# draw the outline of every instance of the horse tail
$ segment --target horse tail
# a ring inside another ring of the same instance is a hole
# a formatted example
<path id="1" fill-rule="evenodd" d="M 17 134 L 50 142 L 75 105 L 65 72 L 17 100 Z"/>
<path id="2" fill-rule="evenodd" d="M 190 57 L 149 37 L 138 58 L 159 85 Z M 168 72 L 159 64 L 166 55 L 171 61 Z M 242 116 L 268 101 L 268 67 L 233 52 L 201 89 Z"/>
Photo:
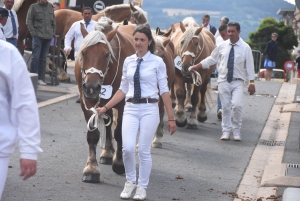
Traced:
<path id="1" fill-rule="evenodd" d="M 211 96 L 212 89 L 210 83 L 208 83 L 206 87 L 207 87 L 205 95 L 205 98 L 204 96 L 206 105 L 210 110 L 213 106 L 214 104 L 214 102 L 212 98 L 212 94 Z"/>

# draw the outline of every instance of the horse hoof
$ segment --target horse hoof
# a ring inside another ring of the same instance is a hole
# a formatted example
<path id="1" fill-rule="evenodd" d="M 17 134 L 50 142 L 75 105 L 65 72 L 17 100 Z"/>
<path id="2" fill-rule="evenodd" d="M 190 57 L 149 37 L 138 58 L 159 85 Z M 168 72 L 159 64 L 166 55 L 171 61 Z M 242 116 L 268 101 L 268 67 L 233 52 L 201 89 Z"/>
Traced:
<path id="1" fill-rule="evenodd" d="M 125 169 L 124 165 L 120 165 L 112 164 L 112 169 L 116 174 L 120 174 L 120 175 L 125 173 Z"/>
<path id="2" fill-rule="evenodd" d="M 198 130 L 198 129 L 197 125 L 189 124 L 188 124 L 186 128 L 189 129 L 194 130 Z"/>
<path id="3" fill-rule="evenodd" d="M 185 108 L 186 113 L 187 112 L 191 112 L 192 110 L 192 108 Z"/>
<path id="4" fill-rule="evenodd" d="M 88 183 L 100 183 L 100 174 L 85 174 L 87 175 L 83 175 L 83 177 L 82 181 Z"/>
<path id="5" fill-rule="evenodd" d="M 172 108 L 175 108 L 176 107 L 176 103 L 172 103 Z"/>
<path id="6" fill-rule="evenodd" d="M 152 142 L 152 147 L 155 148 L 162 148 L 162 143 L 160 141 L 159 143 L 157 142 L 153 143 Z"/>
<path id="7" fill-rule="evenodd" d="M 198 115 L 197 120 L 200 122 L 205 122 L 207 120 L 207 116 L 203 117 L 199 117 Z"/>
<path id="8" fill-rule="evenodd" d="M 112 165 L 112 158 L 100 158 L 99 163 L 101 164 Z"/>
<path id="9" fill-rule="evenodd" d="M 181 123 L 177 121 L 175 121 L 177 126 L 180 127 L 185 127 L 187 124 L 187 120 L 186 120 L 182 123 Z"/>

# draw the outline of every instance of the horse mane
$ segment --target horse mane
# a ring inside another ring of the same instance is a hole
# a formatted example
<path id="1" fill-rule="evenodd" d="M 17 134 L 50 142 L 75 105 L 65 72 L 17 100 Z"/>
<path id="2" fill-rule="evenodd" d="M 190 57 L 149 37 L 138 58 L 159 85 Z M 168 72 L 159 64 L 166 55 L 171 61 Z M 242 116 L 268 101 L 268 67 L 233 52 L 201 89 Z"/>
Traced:
<path id="1" fill-rule="evenodd" d="M 16 12 L 18 11 L 24 2 L 25 1 L 27 0 L 17 0 L 17 2 L 15 2 L 12 9 Z"/>
<path id="2" fill-rule="evenodd" d="M 98 25 L 98 22 L 95 26 L 95 30 L 90 32 L 83 40 L 81 44 L 78 53 L 79 51 L 79 53 L 76 60 L 80 61 L 81 63 L 83 55 L 81 53 L 84 49 L 91 46 L 96 44 L 100 42 L 105 42 L 105 43 L 108 47 L 109 51 L 114 59 L 116 59 L 115 56 L 115 54 L 111 46 L 104 33 L 102 33 L 100 28 L 103 26 Z M 111 58 L 110 61 L 111 62 L 112 62 Z"/>
<path id="3" fill-rule="evenodd" d="M 135 10 L 136 8 L 139 14 L 138 16 L 139 18 L 142 14 L 144 16 L 147 21 L 148 21 L 147 14 L 148 13 L 143 10 L 138 6 L 134 6 Z"/>
<path id="4" fill-rule="evenodd" d="M 190 17 L 186 17 L 182 22 L 185 27 L 193 26 L 194 27 L 199 27 L 199 25 L 194 18 Z"/>
<path id="5" fill-rule="evenodd" d="M 100 17 L 95 25 L 94 30 L 98 30 L 102 32 L 103 32 L 106 27 L 110 26 L 114 29 L 117 25 L 118 27 L 118 24 L 114 22 L 114 21 L 109 18 L 105 16 L 101 16 L 103 17 Z"/>
<path id="6" fill-rule="evenodd" d="M 179 38 L 177 42 L 176 46 L 180 48 L 177 49 L 177 54 L 180 55 L 181 55 L 181 52 L 186 49 L 189 43 L 195 35 L 194 36 L 196 29 L 197 31 L 197 27 L 189 26 L 191 27 L 187 27 L 184 33 L 182 33 L 182 34 Z M 183 41 L 183 44 L 180 43 Z"/>

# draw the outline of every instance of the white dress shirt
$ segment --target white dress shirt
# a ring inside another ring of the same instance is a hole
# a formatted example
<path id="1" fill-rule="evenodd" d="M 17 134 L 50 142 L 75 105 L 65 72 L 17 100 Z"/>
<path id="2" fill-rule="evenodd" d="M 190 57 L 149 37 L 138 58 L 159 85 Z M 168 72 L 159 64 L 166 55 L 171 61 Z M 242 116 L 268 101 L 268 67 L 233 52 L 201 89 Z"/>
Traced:
<path id="1" fill-rule="evenodd" d="M 83 40 L 83 38 L 80 27 L 80 23 L 83 23 L 86 28 L 87 31 L 89 33 L 94 30 L 94 27 L 96 23 L 96 21 L 92 20 L 89 23 L 87 27 L 84 20 L 80 20 L 72 24 L 71 28 L 69 30 L 65 36 L 65 45 L 64 50 L 72 50 L 71 43 L 74 37 L 75 58 L 76 57 L 81 43 Z"/>
<path id="2" fill-rule="evenodd" d="M 21 158 L 35 160 L 37 159 L 37 153 L 42 152 L 40 145 L 40 131 L 39 114 L 34 89 L 24 60 L 16 47 L 11 44 L 4 41 L 0 40 L 0 115 L 0 157 L 8 157 L 14 150 L 16 144 L 18 143 L 18 147 L 21 154 Z"/>
<path id="3" fill-rule="evenodd" d="M 216 40 L 220 35 L 218 28 L 214 36 Z"/>
<path id="4" fill-rule="evenodd" d="M 2 30 L 3 28 L 2 24 L 0 22 L 0 40 L 2 40 L 6 41 L 6 38 Z"/>
<path id="5" fill-rule="evenodd" d="M 210 24 L 209 24 L 203 28 L 207 29 L 209 32 L 210 30 Z"/>
<path id="6" fill-rule="evenodd" d="M 7 22 L 3 29 L 4 29 L 4 34 L 6 38 L 15 38 L 17 39 L 19 34 L 18 33 L 19 25 L 17 16 L 15 11 L 14 10 L 8 10 L 9 14 L 9 16 L 7 20 Z M 13 28 L 11 19 L 11 15 L 10 11 L 13 13 L 15 20 L 16 24 L 17 34 L 15 35 L 13 35 Z M 5 6 L 4 7 L 5 9 Z"/>
<path id="7" fill-rule="evenodd" d="M 160 94 L 162 94 L 169 91 L 167 81 L 166 66 L 161 57 L 156 56 L 148 51 L 142 58 L 143 60 L 140 65 L 140 78 L 141 94 L 141 98 L 154 98 L 159 99 L 158 90 L 158 86 Z M 134 94 L 134 74 L 136 70 L 137 66 L 137 60 L 138 58 L 136 54 L 134 54 L 126 58 L 124 62 L 123 69 L 122 80 L 119 88 L 122 92 L 126 94 L 126 99 L 133 98 Z"/>
<path id="8" fill-rule="evenodd" d="M 246 82 L 250 80 L 254 80 L 254 65 L 252 51 L 249 45 L 240 38 L 234 45 L 234 68 L 233 77 L 242 79 Z M 226 40 L 226 41 L 222 43 L 214 49 L 210 56 L 200 62 L 202 64 L 202 68 L 205 69 L 209 68 L 212 65 L 216 64 L 220 58 L 220 64 L 218 70 L 218 82 L 227 81 L 227 76 L 228 70 L 227 65 L 230 51 L 232 46 L 230 40 Z"/>

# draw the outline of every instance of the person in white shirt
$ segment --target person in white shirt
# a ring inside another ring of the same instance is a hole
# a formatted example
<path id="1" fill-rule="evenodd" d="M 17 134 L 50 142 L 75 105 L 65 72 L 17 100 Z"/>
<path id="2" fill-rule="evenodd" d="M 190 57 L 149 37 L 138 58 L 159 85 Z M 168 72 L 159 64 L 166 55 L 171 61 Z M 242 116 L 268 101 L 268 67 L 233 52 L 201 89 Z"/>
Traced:
<path id="1" fill-rule="evenodd" d="M 25 62 L 18 50 L 11 44 L 4 41 L 0 40 L 0 73 L 1 77 L 0 82 L 0 149 L 0 201 L 6 180 L 9 162 L 9 158 L 17 144 L 20 154 L 20 176 L 25 180 L 35 174 L 37 169 L 37 154 L 41 152 L 40 143 L 41 140 L 39 116 L 35 93 Z M 22 184 L 20 182 L 20 189 Z"/>
<path id="2" fill-rule="evenodd" d="M 209 31 L 210 31 L 214 36 L 217 30 L 216 29 L 216 28 L 209 23 L 210 21 L 210 16 L 208 15 L 204 15 L 202 18 L 202 26 Z"/>
<path id="3" fill-rule="evenodd" d="M 227 24 L 223 24 L 218 28 L 218 32 L 220 36 L 219 35 L 216 39 L 216 46 L 218 46 L 223 42 L 227 40 L 228 40 L 227 28 Z M 218 92 L 217 103 L 218 101 L 217 111 L 217 115 L 218 119 L 222 119 L 222 106 L 219 93 Z M 217 76 L 218 74 L 218 68 L 220 64 L 220 58 L 216 66 Z"/>
<path id="4" fill-rule="evenodd" d="M 224 24 L 227 25 L 229 22 L 229 18 L 225 16 L 223 16 L 220 21 L 220 26 Z M 217 30 L 214 36 L 216 40 L 220 35 L 219 30 Z"/>
<path id="5" fill-rule="evenodd" d="M 94 30 L 94 27 L 96 23 L 94 20 L 91 20 L 92 16 L 92 9 L 89 7 L 84 7 L 82 11 L 83 20 L 78 21 L 74 23 L 73 23 L 71 27 L 65 36 L 64 49 L 66 53 L 66 55 L 69 55 L 72 48 L 71 45 L 72 40 L 74 39 L 75 59 L 76 59 L 80 45 L 83 39 L 82 32 L 81 34 L 80 24 L 82 23 L 86 29 L 88 33 Z"/>
<path id="6" fill-rule="evenodd" d="M 18 31 L 19 27 L 17 15 L 16 13 L 12 8 L 14 4 L 14 0 L 4 0 L 4 8 L 6 8 L 7 9 L 9 13 L 9 17 L 6 24 L 3 29 L 4 29 L 4 34 L 6 38 L 6 41 L 12 44 L 17 47 Z"/>
<path id="7" fill-rule="evenodd" d="M 6 41 L 5 35 L 4 34 L 4 30 L 3 28 L 7 22 L 8 16 L 9 16 L 8 11 L 7 9 L 3 8 L 0 7 L 0 40 L 2 40 Z"/>
<path id="8" fill-rule="evenodd" d="M 122 151 L 126 177 L 126 181 L 124 189 L 120 195 L 121 199 L 127 199 L 131 197 L 131 193 L 137 188 L 136 195 L 132 198 L 135 200 L 146 200 L 146 189 L 148 185 L 152 165 L 151 152 L 151 144 L 159 122 L 159 111 L 158 106 L 159 92 L 163 100 L 168 116 L 168 129 L 171 135 L 176 131 L 176 126 L 172 108 L 171 101 L 167 84 L 166 66 L 162 59 L 154 54 L 155 45 L 150 28 L 144 25 L 138 25 L 133 34 L 136 50 L 136 54 L 126 58 L 123 65 L 123 72 L 120 87 L 111 100 L 103 107 L 96 109 L 99 115 L 101 115 L 125 98 L 126 103 L 124 109 L 122 129 L 122 143 L 123 147 Z M 135 155 L 136 137 L 139 129 L 140 132 L 138 145 L 139 167 L 139 173 L 138 184 L 136 184 L 136 166 Z"/>
<path id="9" fill-rule="evenodd" d="M 210 56 L 195 65 L 190 67 L 189 70 L 202 68 L 206 69 L 215 64 L 216 64 L 220 58 L 220 64 L 218 68 L 218 88 L 223 108 L 222 121 L 222 129 L 223 135 L 221 136 L 221 140 L 229 140 L 231 131 L 233 131 L 233 139 L 237 141 L 241 141 L 241 136 L 240 131 L 242 123 L 243 95 L 243 88 L 244 82 L 248 82 L 250 79 L 250 84 L 248 88 L 249 95 L 255 94 L 254 75 L 254 65 L 251 47 L 239 37 L 240 31 L 240 25 L 236 22 L 229 22 L 227 31 L 229 39 L 222 43 L 214 49 Z"/>

